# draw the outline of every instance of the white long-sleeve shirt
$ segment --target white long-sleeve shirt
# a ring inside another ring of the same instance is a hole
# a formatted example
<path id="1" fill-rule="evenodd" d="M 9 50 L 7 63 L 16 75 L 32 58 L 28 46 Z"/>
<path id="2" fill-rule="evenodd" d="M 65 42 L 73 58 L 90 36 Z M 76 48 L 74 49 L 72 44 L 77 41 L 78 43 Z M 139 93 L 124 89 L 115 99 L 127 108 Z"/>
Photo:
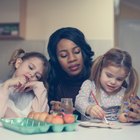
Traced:
<path id="1" fill-rule="evenodd" d="M 113 120 L 117 119 L 117 115 L 122 103 L 125 91 L 125 88 L 122 87 L 120 91 L 117 93 L 112 95 L 108 95 L 105 91 L 101 90 L 100 97 L 100 99 L 98 101 L 99 105 L 103 108 L 107 116 L 108 120 Z M 89 116 L 86 116 L 86 110 L 89 105 L 93 105 L 96 104 L 96 103 L 92 95 L 91 96 L 91 92 L 96 96 L 96 88 L 94 82 L 89 80 L 86 80 L 82 85 L 78 95 L 76 97 L 75 106 L 76 110 L 80 112 L 82 115 L 82 117 L 84 120 L 91 119 Z"/>

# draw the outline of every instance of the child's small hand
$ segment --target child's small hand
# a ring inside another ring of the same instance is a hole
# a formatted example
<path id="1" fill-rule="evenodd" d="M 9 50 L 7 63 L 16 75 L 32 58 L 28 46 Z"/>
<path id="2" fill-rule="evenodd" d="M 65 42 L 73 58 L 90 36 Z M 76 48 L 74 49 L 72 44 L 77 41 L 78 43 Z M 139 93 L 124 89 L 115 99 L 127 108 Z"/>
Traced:
<path id="1" fill-rule="evenodd" d="M 14 87 L 15 88 L 15 92 L 19 92 L 23 90 L 21 89 L 24 89 L 25 84 L 27 83 L 27 78 L 26 80 L 25 76 L 22 76 L 18 77 L 12 78 L 8 80 L 4 83 L 4 85 L 8 90 L 10 87 Z"/>
<path id="2" fill-rule="evenodd" d="M 24 90 L 27 92 L 31 90 L 35 91 L 37 89 L 44 89 L 45 88 L 43 82 L 39 81 L 29 81 L 31 82 L 27 82 L 25 85 Z"/>
<path id="3" fill-rule="evenodd" d="M 100 119 L 103 119 L 105 115 L 105 114 L 102 108 L 98 105 L 94 105 L 92 106 L 91 107 L 89 113 L 90 116 L 93 117 Z"/>

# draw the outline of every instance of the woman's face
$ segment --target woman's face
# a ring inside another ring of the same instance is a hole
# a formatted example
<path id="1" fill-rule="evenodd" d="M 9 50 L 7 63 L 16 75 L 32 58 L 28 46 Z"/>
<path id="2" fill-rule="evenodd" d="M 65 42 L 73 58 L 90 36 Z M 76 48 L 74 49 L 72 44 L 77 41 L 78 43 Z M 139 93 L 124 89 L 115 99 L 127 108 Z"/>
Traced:
<path id="1" fill-rule="evenodd" d="M 108 66 L 104 68 L 103 68 L 101 72 L 100 81 L 102 87 L 104 91 L 108 94 L 113 94 L 117 92 L 119 89 L 120 91 L 120 88 L 122 85 L 124 81 L 127 76 L 127 74 L 124 68 L 122 67 Z"/>
<path id="2" fill-rule="evenodd" d="M 75 43 L 70 40 L 66 39 L 61 39 L 63 40 L 60 40 L 57 46 L 57 57 L 60 64 L 62 68 L 67 74 L 71 76 L 75 76 L 79 74 L 82 71 L 84 63 L 83 65 L 83 59 L 82 55 L 81 48 L 75 44 Z"/>

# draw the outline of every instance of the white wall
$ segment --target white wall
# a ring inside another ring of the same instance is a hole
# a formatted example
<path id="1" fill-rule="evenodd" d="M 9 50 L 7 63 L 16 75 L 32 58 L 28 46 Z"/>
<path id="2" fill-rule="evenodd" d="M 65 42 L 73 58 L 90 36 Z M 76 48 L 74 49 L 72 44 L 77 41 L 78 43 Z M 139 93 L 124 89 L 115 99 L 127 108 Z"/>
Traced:
<path id="1" fill-rule="evenodd" d="M 114 15 L 113 0 L 27 0 L 26 31 L 26 37 L 24 41 L 0 41 L 0 55 L 2 59 L 0 61 L 0 79 L 5 77 L 5 73 L 7 73 L 8 69 L 7 63 L 9 59 L 10 54 L 14 51 L 15 48 L 19 48 L 21 47 L 31 51 L 31 50 L 42 51 L 47 55 L 47 44 L 49 36 L 57 29 L 62 27 L 71 26 L 78 28 L 84 33 L 87 40 L 95 52 L 95 57 L 102 54 L 112 47 L 114 46 Z M 13 4 L 13 0 L 9 0 L 9 6 L 6 7 L 6 9 L 10 9 Z M 2 12 L 0 8 L 3 17 L 5 17 L 5 12 Z M 8 20 L 12 17 L 10 13 L 11 17 L 7 18 Z M 0 4 L 3 0 L 0 0 Z M 12 14 L 15 12 L 11 12 Z M 19 0 L 14 0 L 17 1 Z"/>
<path id="2" fill-rule="evenodd" d="M 49 37 L 53 32 L 59 28 L 68 26 L 72 26 L 78 28 L 85 34 L 86 38 L 90 43 L 92 48 L 95 52 L 95 57 L 104 53 L 109 49 L 114 46 L 114 13 L 113 0 L 38 0 L 28 0 L 27 3 L 27 12 L 26 39 L 29 40 L 38 40 L 42 39 L 47 41 Z"/>
<path id="3" fill-rule="evenodd" d="M 88 40 L 110 40 L 112 41 L 114 37 L 114 15 L 113 0 L 28 0 L 27 15 L 27 31 L 26 35 L 27 39 L 45 39 L 49 37 L 52 32 L 61 27 L 69 26 L 73 26 L 78 28 L 84 32 Z"/>

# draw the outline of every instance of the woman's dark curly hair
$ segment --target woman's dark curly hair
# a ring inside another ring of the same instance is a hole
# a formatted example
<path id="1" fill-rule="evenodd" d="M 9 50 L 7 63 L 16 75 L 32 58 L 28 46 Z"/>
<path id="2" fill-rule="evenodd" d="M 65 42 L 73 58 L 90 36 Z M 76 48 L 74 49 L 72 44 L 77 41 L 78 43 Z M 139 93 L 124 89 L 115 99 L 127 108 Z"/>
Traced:
<path id="1" fill-rule="evenodd" d="M 48 44 L 48 53 L 50 58 L 49 61 L 51 66 L 51 70 L 49 75 L 48 82 L 50 86 L 50 88 L 56 83 L 57 85 L 57 82 L 60 76 L 62 76 L 62 74 L 66 74 L 64 70 L 61 67 L 58 61 L 57 54 L 57 45 L 61 39 L 67 39 L 73 41 L 77 46 L 81 48 L 81 50 L 84 62 L 84 67 L 88 72 L 92 64 L 92 61 L 94 53 L 91 49 L 90 45 L 87 43 L 84 35 L 79 29 L 71 27 L 64 27 L 66 28 L 61 28 L 57 30 L 50 36 Z"/>

